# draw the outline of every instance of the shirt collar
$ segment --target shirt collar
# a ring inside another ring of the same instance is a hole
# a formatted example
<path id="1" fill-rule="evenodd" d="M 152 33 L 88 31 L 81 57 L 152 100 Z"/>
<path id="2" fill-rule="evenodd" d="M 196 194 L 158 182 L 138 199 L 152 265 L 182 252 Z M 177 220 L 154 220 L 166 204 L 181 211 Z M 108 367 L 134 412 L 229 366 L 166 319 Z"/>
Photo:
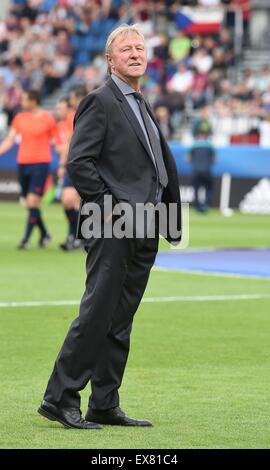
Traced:
<path id="1" fill-rule="evenodd" d="M 135 91 L 130 85 L 114 74 L 111 74 L 111 77 L 116 84 L 120 90 L 124 95 L 127 95 L 135 93 Z"/>

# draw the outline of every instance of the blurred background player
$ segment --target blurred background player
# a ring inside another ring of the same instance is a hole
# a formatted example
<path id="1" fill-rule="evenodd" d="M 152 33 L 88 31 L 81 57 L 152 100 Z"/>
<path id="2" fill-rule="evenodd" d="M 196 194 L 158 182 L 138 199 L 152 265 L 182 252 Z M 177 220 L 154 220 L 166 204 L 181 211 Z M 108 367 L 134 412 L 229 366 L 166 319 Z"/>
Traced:
<path id="1" fill-rule="evenodd" d="M 199 112 L 199 116 L 195 119 L 194 120 L 192 128 L 192 134 L 194 138 L 197 138 L 198 134 L 202 132 L 203 131 L 204 136 L 210 138 L 212 134 L 212 127 L 209 116 L 209 105 L 205 105 L 200 108 Z"/>
<path id="2" fill-rule="evenodd" d="M 59 164 L 57 173 L 58 179 L 59 196 L 65 212 L 69 226 L 67 238 L 65 242 L 60 244 L 60 247 L 65 250 L 71 249 L 74 245 L 75 240 L 76 228 L 78 214 L 77 201 L 77 196 L 74 192 L 67 174 L 65 170 L 66 154 L 70 139 L 72 134 L 74 113 L 70 106 L 68 97 L 60 99 L 56 106 L 56 114 L 58 119 L 57 126 L 55 145 L 59 158 Z"/>
<path id="3" fill-rule="evenodd" d="M 57 107 L 57 113 L 60 120 L 58 123 L 58 148 L 59 158 L 58 179 L 60 186 L 62 186 L 61 202 L 65 212 L 68 223 L 68 232 L 66 240 L 59 246 L 65 251 L 71 251 L 81 247 L 81 240 L 76 239 L 76 233 L 79 210 L 80 202 L 80 198 L 66 170 L 66 164 L 70 140 L 73 132 L 73 121 L 77 107 L 82 99 L 86 96 L 87 92 L 86 88 L 83 86 L 78 86 L 70 90 L 68 99 L 60 100 Z"/>
<path id="4" fill-rule="evenodd" d="M 190 149 L 187 157 L 191 164 L 192 170 L 192 183 L 194 191 L 194 204 L 196 209 L 200 212 L 207 212 L 211 201 L 213 182 L 212 168 L 216 158 L 214 148 L 209 139 L 209 129 L 204 129 L 204 123 L 202 123 L 201 128 L 198 128 L 196 132 L 196 138 L 193 145 Z M 203 201 L 200 192 L 202 188 L 205 192 L 204 200 Z"/>
<path id="5" fill-rule="evenodd" d="M 51 241 L 51 237 L 47 230 L 41 215 L 40 206 L 46 180 L 50 170 L 51 154 L 51 143 L 56 131 L 56 121 L 52 114 L 44 110 L 40 106 L 40 94 L 35 90 L 28 90 L 22 94 L 21 104 L 23 111 L 16 114 L 11 123 L 11 127 L 7 136 L 0 145 L 0 155 L 11 149 L 16 142 L 17 135 L 20 137 L 19 149 L 17 158 L 18 168 L 18 176 L 22 195 L 25 199 L 25 203 L 28 210 L 28 215 L 25 232 L 22 240 L 18 246 L 19 249 L 27 249 L 29 246 L 29 240 L 35 225 L 39 228 L 40 232 L 39 247 L 45 247 Z"/>

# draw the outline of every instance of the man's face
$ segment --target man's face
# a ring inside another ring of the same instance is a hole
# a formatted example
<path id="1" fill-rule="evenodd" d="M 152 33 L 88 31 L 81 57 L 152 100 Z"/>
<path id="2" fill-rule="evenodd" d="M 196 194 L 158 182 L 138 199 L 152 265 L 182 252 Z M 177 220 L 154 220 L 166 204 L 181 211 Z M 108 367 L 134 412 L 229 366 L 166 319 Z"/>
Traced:
<path id="1" fill-rule="evenodd" d="M 107 57 L 111 68 L 111 72 L 114 73 L 122 78 L 137 79 L 144 75 L 147 65 L 147 55 L 145 45 L 143 39 L 135 32 L 130 32 L 127 34 L 121 34 L 113 41 L 110 53 Z"/>
<path id="2" fill-rule="evenodd" d="M 72 90 L 69 94 L 69 101 L 70 107 L 74 110 L 76 110 L 78 107 L 80 103 L 83 98 L 83 96 L 77 96 Z"/>
<path id="3" fill-rule="evenodd" d="M 66 119 L 69 113 L 69 109 L 68 105 L 66 101 L 61 101 L 57 103 L 56 110 L 57 116 L 61 119 Z"/>
<path id="4" fill-rule="evenodd" d="M 32 110 L 36 105 L 35 101 L 30 99 L 27 93 L 23 93 L 21 99 L 21 105 L 24 111 L 28 112 Z"/>

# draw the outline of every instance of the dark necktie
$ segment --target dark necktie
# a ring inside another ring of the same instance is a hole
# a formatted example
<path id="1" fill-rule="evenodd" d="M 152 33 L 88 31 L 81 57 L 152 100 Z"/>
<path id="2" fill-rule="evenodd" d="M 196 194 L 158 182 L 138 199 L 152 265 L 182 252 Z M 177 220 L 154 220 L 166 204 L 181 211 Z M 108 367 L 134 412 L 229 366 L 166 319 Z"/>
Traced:
<path id="1" fill-rule="evenodd" d="M 158 138 L 155 132 L 148 113 L 146 107 L 145 102 L 141 93 L 135 92 L 133 94 L 135 98 L 139 101 L 139 106 L 142 117 L 148 136 L 150 143 L 155 159 L 159 177 L 160 184 L 164 187 L 166 187 L 168 183 L 168 177 L 164 162 L 160 143 Z"/>

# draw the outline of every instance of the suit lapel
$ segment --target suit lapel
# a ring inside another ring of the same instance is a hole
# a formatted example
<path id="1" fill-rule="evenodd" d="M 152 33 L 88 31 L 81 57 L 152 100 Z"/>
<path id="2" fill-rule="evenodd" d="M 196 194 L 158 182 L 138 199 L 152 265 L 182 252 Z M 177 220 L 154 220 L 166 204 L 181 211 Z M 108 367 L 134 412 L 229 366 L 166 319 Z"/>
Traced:
<path id="1" fill-rule="evenodd" d="M 120 103 L 122 109 L 127 118 L 131 125 L 136 135 L 142 144 L 151 159 L 152 163 L 153 162 L 149 147 L 147 141 L 145 137 L 142 129 L 135 114 L 134 113 L 123 94 L 111 78 L 109 78 L 106 83 L 107 87 L 108 85 Z"/>

